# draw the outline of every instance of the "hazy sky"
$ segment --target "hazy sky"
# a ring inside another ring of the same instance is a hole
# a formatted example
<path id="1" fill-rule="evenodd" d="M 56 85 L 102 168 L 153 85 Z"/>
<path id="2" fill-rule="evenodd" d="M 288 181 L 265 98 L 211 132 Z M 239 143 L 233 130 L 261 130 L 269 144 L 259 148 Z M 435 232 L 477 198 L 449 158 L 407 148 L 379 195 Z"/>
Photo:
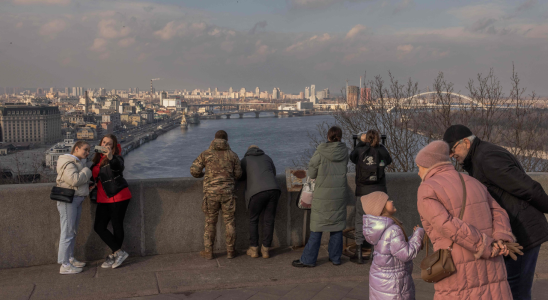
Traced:
<path id="1" fill-rule="evenodd" d="M 76 86 L 126 89 L 132 87 L 149 88 L 150 78 L 163 78 L 155 83 L 156 89 L 227 88 L 268 89 L 278 87 L 286 92 L 297 93 L 312 83 L 319 89 L 328 88 L 336 94 L 348 79 L 350 84 L 359 85 L 359 77 L 366 71 L 369 79 L 378 74 L 386 76 L 390 70 L 397 78 L 405 81 L 409 77 L 418 82 L 421 89 L 431 86 L 438 72 L 443 71 L 448 79 L 464 94 L 468 79 L 493 68 L 508 91 L 513 61 L 525 87 L 548 97 L 548 1 L 532 0 L 522 1 L 350 0 L 258 0 L 186 1 L 164 0 L 138 1 L 108 0 L 0 0 L 0 87 L 55 87 Z"/>

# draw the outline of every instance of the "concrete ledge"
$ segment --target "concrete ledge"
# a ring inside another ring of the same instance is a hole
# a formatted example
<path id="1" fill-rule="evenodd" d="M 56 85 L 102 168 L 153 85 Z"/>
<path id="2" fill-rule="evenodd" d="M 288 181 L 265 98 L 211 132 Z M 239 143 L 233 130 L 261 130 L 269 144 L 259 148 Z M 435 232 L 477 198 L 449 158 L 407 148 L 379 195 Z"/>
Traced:
<path id="1" fill-rule="evenodd" d="M 126 215 L 124 248 L 133 256 L 141 256 L 201 251 L 203 245 L 204 216 L 201 208 L 203 196 L 202 189 L 202 181 L 193 178 L 130 180 L 129 185 L 133 196 Z M 48 199 L 52 184 L 34 184 L 30 185 L 0 185 L 0 194 L 2 213 L 0 220 L 0 231 L 2 235 L 0 242 L 0 269 L 23 267 L 56 263 L 60 229 L 58 212 L 56 208 L 56 202 Z M 288 193 L 285 187 L 285 176 L 277 176 L 282 191 L 277 210 L 274 238 L 274 247 L 304 246 L 304 234 L 308 229 L 304 219 L 305 213 L 297 208 L 295 204 L 297 193 Z M 415 173 L 387 173 L 388 190 L 398 209 L 398 217 L 403 221 L 406 232 L 411 233 L 414 225 L 421 223 L 416 207 L 416 192 L 421 180 Z M 93 230 L 96 205 L 85 200 L 75 248 L 77 257 L 88 261 L 102 259 L 108 255 L 109 249 Z M 249 241 L 248 215 L 245 205 L 243 184 L 239 184 L 236 193 L 238 197 L 236 213 L 237 241 L 236 248 L 247 249 Z M 224 226 L 220 215 L 215 246 L 215 251 L 224 251 Z M 531 176 L 542 184 L 544 188 L 548 188 L 548 173 L 532 173 Z M 348 204 L 348 226 L 353 228 L 355 197 Z M 354 191 L 354 174 L 348 174 L 349 189 Z M 329 239 L 326 233 L 324 241 Z"/>

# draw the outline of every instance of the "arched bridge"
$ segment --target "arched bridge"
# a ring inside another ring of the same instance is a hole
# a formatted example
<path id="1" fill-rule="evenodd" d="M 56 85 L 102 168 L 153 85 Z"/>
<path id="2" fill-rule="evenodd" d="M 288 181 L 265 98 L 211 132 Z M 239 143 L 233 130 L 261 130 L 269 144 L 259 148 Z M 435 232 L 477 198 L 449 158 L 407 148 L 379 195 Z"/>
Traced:
<path id="1" fill-rule="evenodd" d="M 418 97 L 427 95 L 436 94 L 440 93 L 441 94 L 453 96 L 458 97 L 464 99 L 468 101 L 472 104 L 485 109 L 485 105 L 482 104 L 467 96 L 452 92 L 447 92 L 443 91 L 439 92 L 435 91 L 431 91 L 429 92 L 425 92 L 417 94 L 407 98 L 402 99 L 399 101 L 400 105 L 404 104 L 405 101 L 408 101 Z M 386 110 L 390 113 L 395 107 L 395 106 L 394 106 Z M 427 105 L 430 106 L 437 106 L 435 105 Z"/>
<path id="2" fill-rule="evenodd" d="M 482 104 L 467 96 L 452 92 L 447 92 L 443 91 L 439 92 L 433 91 L 429 91 L 431 92 L 425 92 L 417 94 L 408 98 L 402 99 L 402 101 L 406 101 L 421 96 L 435 94 L 441 93 L 441 94 L 453 96 L 461 98 L 467 100 L 472 103 L 478 106 L 482 107 L 485 105 L 482 105 Z"/>

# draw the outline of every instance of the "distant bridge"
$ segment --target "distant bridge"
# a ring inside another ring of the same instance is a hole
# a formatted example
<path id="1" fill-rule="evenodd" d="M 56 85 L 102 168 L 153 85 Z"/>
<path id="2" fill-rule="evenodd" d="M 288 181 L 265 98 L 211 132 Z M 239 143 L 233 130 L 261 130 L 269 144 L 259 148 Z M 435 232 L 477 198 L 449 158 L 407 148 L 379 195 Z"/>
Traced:
<path id="1" fill-rule="evenodd" d="M 414 95 L 410 97 L 399 100 L 399 105 L 412 107 L 410 106 L 417 106 L 415 105 L 410 105 L 409 102 L 406 106 L 404 103 L 418 97 L 428 95 L 436 94 L 441 94 L 453 96 L 458 97 L 464 99 L 468 101 L 472 104 L 482 108 L 483 109 L 487 108 L 486 107 L 486 106 L 482 104 L 467 96 L 452 92 L 447 92 L 443 91 L 439 92 L 435 91 L 430 91 L 432 92 L 425 92 Z M 428 104 L 426 105 L 421 105 L 419 106 L 430 107 L 436 107 L 440 105 L 434 104 Z M 386 111 L 390 113 L 397 106 L 393 106 L 389 108 Z M 462 106 L 460 105 L 451 105 L 454 106 Z"/>
<path id="2" fill-rule="evenodd" d="M 235 111 L 223 112 L 209 115 L 201 116 L 199 117 L 202 118 L 212 118 L 219 119 L 223 116 L 224 116 L 228 119 L 230 119 L 232 115 L 236 115 L 235 114 L 239 115 L 239 119 L 243 118 L 244 114 L 254 113 L 255 114 L 255 118 L 259 118 L 260 113 L 273 113 L 277 118 L 280 114 L 287 113 L 289 117 L 291 117 L 295 115 L 302 115 L 302 111 L 280 110 L 262 110 L 260 111 Z"/>

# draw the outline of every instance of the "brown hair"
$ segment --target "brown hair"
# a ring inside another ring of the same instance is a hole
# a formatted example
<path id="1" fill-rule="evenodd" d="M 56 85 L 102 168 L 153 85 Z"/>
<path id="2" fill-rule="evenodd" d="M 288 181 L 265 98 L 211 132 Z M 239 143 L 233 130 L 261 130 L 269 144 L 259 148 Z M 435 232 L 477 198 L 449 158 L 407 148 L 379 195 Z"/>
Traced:
<path id="1" fill-rule="evenodd" d="M 340 142 L 342 138 L 342 129 L 336 126 L 332 126 L 328 131 L 327 136 L 329 141 L 334 142 Z"/>
<path id="2" fill-rule="evenodd" d="M 228 140 L 228 135 L 224 130 L 220 130 L 215 133 L 215 139 L 221 139 Z"/>
<path id="3" fill-rule="evenodd" d="M 113 155 L 120 155 L 120 151 L 118 147 L 118 143 L 117 138 L 115 135 L 111 134 L 107 134 L 100 139 L 99 146 L 100 146 L 105 138 L 110 138 L 113 142 L 113 146 L 112 146 L 114 150 Z M 101 164 L 99 165 L 102 166 L 106 165 L 109 161 L 109 160 L 106 156 L 101 163 L 101 154 L 99 153 L 95 153 L 95 154 L 92 161 L 93 161 L 93 165 Z"/>
<path id="4" fill-rule="evenodd" d="M 374 130 L 368 130 L 366 133 L 366 135 L 365 142 L 370 144 L 371 147 L 375 147 L 379 146 L 380 142 L 380 136 L 378 131 Z"/>
<path id="5" fill-rule="evenodd" d="M 383 210 L 381 214 L 381 216 L 387 217 L 391 219 L 395 222 L 395 224 L 399 226 L 403 232 L 405 239 L 406 242 L 408 242 L 408 238 L 406 233 L 403 227 L 403 223 L 402 222 L 387 211 L 386 208 L 383 208 Z"/>
<path id="6" fill-rule="evenodd" d="M 74 145 L 71 150 L 71 154 L 75 154 L 74 153 L 76 149 L 77 148 L 81 148 L 85 145 L 89 145 L 90 144 L 86 141 L 82 140 L 78 140 Z"/>

